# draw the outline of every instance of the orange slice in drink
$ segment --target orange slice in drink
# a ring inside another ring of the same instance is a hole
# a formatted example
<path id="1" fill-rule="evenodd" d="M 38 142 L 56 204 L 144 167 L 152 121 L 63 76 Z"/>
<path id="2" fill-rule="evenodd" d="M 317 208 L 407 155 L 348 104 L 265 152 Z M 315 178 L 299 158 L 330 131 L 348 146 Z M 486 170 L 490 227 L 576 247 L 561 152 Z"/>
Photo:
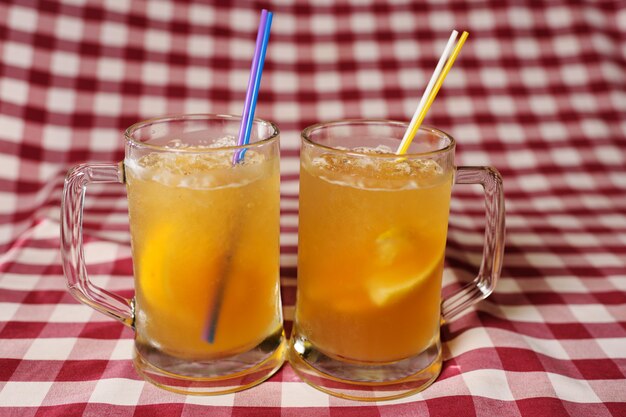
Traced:
<path id="1" fill-rule="evenodd" d="M 152 310 L 187 321 L 195 321 L 204 319 L 207 311 L 209 296 L 213 291 L 214 282 L 210 278 L 216 266 L 214 258 L 207 250 L 207 238 L 198 233 L 193 236 L 176 229 L 174 225 L 164 225 L 152 233 L 146 243 L 140 255 L 139 273 L 141 290 L 144 300 L 150 305 Z"/>
<path id="2" fill-rule="evenodd" d="M 370 299 L 375 305 L 381 307 L 392 303 L 402 298 L 416 290 L 435 270 L 439 265 L 441 260 L 439 256 L 434 256 L 431 250 L 425 251 L 427 243 L 420 240 L 410 232 L 397 229 L 392 229 L 385 232 L 378 237 L 376 243 L 376 257 L 374 264 L 373 272 L 366 281 L 365 285 Z"/>
<path id="3" fill-rule="evenodd" d="M 174 291 L 169 272 L 168 258 L 167 254 L 169 245 L 168 244 L 172 241 L 173 227 L 169 225 L 164 225 L 157 229 L 154 229 L 150 235 L 149 239 L 145 239 L 143 243 L 144 246 L 139 255 L 138 262 L 138 271 L 139 283 L 141 290 L 142 298 L 154 308 L 163 309 L 167 309 L 172 303 L 170 297 Z"/>

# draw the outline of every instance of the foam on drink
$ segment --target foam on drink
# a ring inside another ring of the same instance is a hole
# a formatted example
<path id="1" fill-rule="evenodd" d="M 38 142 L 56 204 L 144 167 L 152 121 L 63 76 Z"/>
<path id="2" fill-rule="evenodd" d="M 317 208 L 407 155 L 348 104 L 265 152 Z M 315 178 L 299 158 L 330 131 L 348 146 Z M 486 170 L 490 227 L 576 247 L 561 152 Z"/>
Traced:
<path id="1" fill-rule="evenodd" d="M 435 186 L 445 179 L 444 171 L 438 163 L 431 159 L 409 159 L 396 156 L 388 146 L 380 145 L 375 148 L 362 147 L 350 148 L 338 147 L 344 154 L 331 153 L 323 154 L 312 159 L 309 163 L 312 171 L 326 181 L 333 182 L 339 185 L 351 186 L 369 190 L 388 191 L 400 189 L 415 189 Z M 368 155 L 372 155 L 371 159 Z"/>
<path id="2" fill-rule="evenodd" d="M 240 163 L 233 165 L 232 161 L 233 149 L 229 149 L 236 145 L 235 137 L 230 136 L 219 139 L 208 145 L 193 146 L 185 144 L 176 139 L 171 140 L 164 148 L 181 150 L 178 152 L 152 152 L 136 160 L 128 158 L 125 161 L 126 168 L 131 171 L 134 176 L 141 179 L 155 181 L 170 187 L 182 187 L 194 189 L 211 189 L 223 187 L 234 187 L 248 184 L 259 178 L 263 174 L 261 165 L 265 160 L 265 156 L 253 150 L 246 151 L 246 157 Z"/>

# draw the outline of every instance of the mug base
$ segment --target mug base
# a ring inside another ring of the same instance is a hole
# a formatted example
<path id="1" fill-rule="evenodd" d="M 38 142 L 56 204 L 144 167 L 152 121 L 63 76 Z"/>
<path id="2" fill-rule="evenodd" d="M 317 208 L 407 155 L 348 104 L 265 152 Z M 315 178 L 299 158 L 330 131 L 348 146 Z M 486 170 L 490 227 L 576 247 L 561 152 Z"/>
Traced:
<path id="1" fill-rule="evenodd" d="M 405 397 L 422 391 L 434 382 L 440 374 L 442 366 L 442 351 L 440 341 L 438 337 L 429 347 L 413 357 L 390 363 L 378 364 L 350 362 L 329 356 L 318 350 L 306 339 L 298 335 L 296 330 L 290 340 L 287 356 L 292 368 L 304 382 L 321 391 L 334 396 L 346 399 L 364 401 L 377 401 L 390 400 Z"/>
<path id="2" fill-rule="evenodd" d="M 176 358 L 170 358 L 170 363 L 165 371 L 163 364 L 166 362 L 160 353 L 156 353 L 142 346 L 135 346 L 133 362 L 135 369 L 144 379 L 160 388 L 181 394 L 196 395 L 216 395 L 232 393 L 247 389 L 259 384 L 273 375 L 282 365 L 285 359 L 287 344 L 283 329 L 279 333 L 275 333 L 251 350 L 232 357 L 208 361 L 181 361 L 180 365 L 176 366 Z M 158 361 L 153 360 L 155 355 L 159 355 Z M 155 366 L 156 361 L 162 366 Z"/>

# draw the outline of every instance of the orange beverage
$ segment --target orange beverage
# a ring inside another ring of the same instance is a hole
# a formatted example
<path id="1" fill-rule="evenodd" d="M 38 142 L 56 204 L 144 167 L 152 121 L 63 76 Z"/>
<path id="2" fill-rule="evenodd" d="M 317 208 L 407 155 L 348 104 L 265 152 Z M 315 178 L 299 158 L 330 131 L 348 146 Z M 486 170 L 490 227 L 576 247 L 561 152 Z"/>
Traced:
<path id="1" fill-rule="evenodd" d="M 125 131 L 125 158 L 123 162 L 78 164 L 67 174 L 62 203 L 62 259 L 69 291 L 80 301 L 120 321 L 134 331 L 134 367 L 141 376 L 155 385 L 178 393 L 204 395 L 231 393 L 259 384 L 275 373 L 284 362 L 287 345 L 282 325 L 282 310 L 280 302 L 279 247 L 279 129 L 273 123 L 258 119 L 253 120 L 249 143 L 239 146 L 236 140 L 241 124 L 239 116 L 204 114 L 188 114 L 152 119 L 136 123 Z M 135 296 L 127 298 L 98 286 L 89 279 L 84 262 L 81 216 L 87 183 L 124 182 L 127 188 Z"/>
<path id="2" fill-rule="evenodd" d="M 446 170 L 430 159 L 403 159 L 382 156 L 380 147 L 375 150 L 366 149 L 322 154 L 307 153 L 301 158 L 300 187 L 298 286 L 296 320 L 297 332 L 327 356 L 346 360 L 370 363 L 381 363 L 401 360 L 416 355 L 439 339 L 441 284 L 453 172 Z"/>
<path id="3" fill-rule="evenodd" d="M 421 391 L 434 382 L 440 373 L 443 361 L 440 326 L 490 294 L 494 289 L 501 271 L 504 239 L 504 202 L 501 177 L 493 167 L 456 167 L 454 163 L 455 140 L 443 131 L 422 125 L 403 155 L 395 154 L 409 126 L 405 123 L 378 119 L 352 119 L 313 124 L 301 133 L 297 296 L 294 323 L 289 343 L 288 358 L 293 369 L 301 379 L 319 390 L 342 398 L 370 401 L 395 399 Z M 480 184 L 485 192 L 485 243 L 479 273 L 473 281 L 442 297 L 442 281 L 452 184 Z"/>
<path id="4" fill-rule="evenodd" d="M 246 352 L 270 337 L 281 338 L 282 322 L 279 291 L 279 168 L 277 156 L 267 157 L 249 149 L 242 164 L 231 164 L 232 152 L 207 152 L 202 148 L 186 148 L 180 153 L 150 153 L 135 161 L 127 162 L 126 170 L 133 253 L 135 263 L 137 316 L 136 321 L 138 352 L 190 360 L 210 360 Z M 215 331 L 212 342 L 208 333 L 213 322 Z M 221 299 L 221 303 L 216 310 L 215 303 Z"/>

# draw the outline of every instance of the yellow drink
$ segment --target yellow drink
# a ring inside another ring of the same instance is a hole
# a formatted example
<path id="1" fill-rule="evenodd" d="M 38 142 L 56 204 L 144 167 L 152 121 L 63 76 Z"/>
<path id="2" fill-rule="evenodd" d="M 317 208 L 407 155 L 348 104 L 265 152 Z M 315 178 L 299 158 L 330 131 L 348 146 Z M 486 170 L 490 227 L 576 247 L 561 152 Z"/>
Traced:
<path id="1" fill-rule="evenodd" d="M 442 169 L 436 162 L 428 160 L 399 160 L 394 157 L 373 159 L 347 154 L 329 153 L 313 157 L 307 154 L 301 160 L 300 183 L 298 282 L 296 324 L 298 333 L 326 355 L 351 361 L 377 363 L 401 360 L 417 354 L 432 344 L 439 336 L 441 284 L 453 171 Z"/>
<path id="2" fill-rule="evenodd" d="M 126 161 L 126 171 L 132 244 L 136 282 L 136 324 L 138 350 L 188 360 L 211 360 L 248 351 L 275 333 L 278 339 L 282 333 L 282 320 L 279 292 L 279 177 L 278 156 L 247 151 L 243 164 L 231 165 L 232 152 L 191 153 L 190 147 L 183 152 L 150 153 L 135 161 Z M 213 319 L 216 325 L 214 340 L 209 342 L 207 333 Z M 214 315 L 215 302 L 221 298 L 221 304 Z"/>

